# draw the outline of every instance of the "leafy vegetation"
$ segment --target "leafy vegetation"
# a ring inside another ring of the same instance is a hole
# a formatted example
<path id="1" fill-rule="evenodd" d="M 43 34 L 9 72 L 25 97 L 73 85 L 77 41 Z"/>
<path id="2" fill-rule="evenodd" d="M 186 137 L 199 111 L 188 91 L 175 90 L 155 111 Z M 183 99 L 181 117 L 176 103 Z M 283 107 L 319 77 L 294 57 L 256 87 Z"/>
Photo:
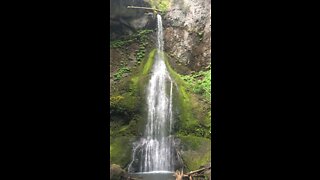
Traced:
<path id="1" fill-rule="evenodd" d="M 170 6 L 170 0 L 150 0 L 150 5 L 151 3 L 152 8 L 158 9 L 164 12 L 167 11 L 168 11 L 168 10 Z"/>
<path id="2" fill-rule="evenodd" d="M 125 40 L 121 39 L 123 40 L 120 39 L 120 40 L 111 41 L 110 43 L 110 47 L 113 48 L 119 48 L 125 45 L 127 45 L 133 42 L 135 40 L 131 39 Z"/>
<path id="3" fill-rule="evenodd" d="M 182 78 L 183 76 L 174 71 L 168 62 L 167 56 L 164 56 L 167 67 L 170 74 L 174 79 L 178 86 L 178 91 L 176 96 L 177 98 L 175 101 L 176 106 L 179 107 L 179 112 L 176 133 L 178 135 L 192 135 L 198 137 L 211 138 L 211 113 L 208 113 L 209 110 L 206 103 L 200 102 L 198 98 L 191 93 L 186 90 L 194 86 L 193 81 L 189 78 L 190 83 Z"/>
<path id="4" fill-rule="evenodd" d="M 153 49 L 149 54 L 148 58 L 142 60 L 141 65 L 128 79 L 124 79 L 124 83 L 127 84 L 127 89 L 125 89 L 125 93 L 118 91 L 114 95 L 110 97 L 110 107 L 111 113 L 115 113 L 111 117 L 113 118 L 110 123 L 110 159 L 111 163 L 117 164 L 121 166 L 122 168 L 126 168 L 128 164 L 131 160 L 131 146 L 133 141 L 137 140 L 137 137 L 141 136 L 141 130 L 145 125 L 145 120 L 142 116 L 141 111 L 144 101 L 139 97 L 144 92 L 140 89 L 144 87 L 148 79 L 148 73 L 150 72 L 153 62 L 156 49 Z M 118 89 L 122 89 L 119 86 Z M 115 117 L 118 116 L 118 119 Z"/>
<path id="5" fill-rule="evenodd" d="M 110 42 L 110 47 L 113 48 L 120 48 L 128 45 L 134 42 L 139 42 L 144 44 L 144 46 L 147 45 L 147 41 L 148 39 L 147 35 L 153 32 L 153 30 L 147 29 L 143 29 L 141 30 L 140 30 L 130 36 L 128 36 L 125 38 L 120 39 L 116 40 Z"/>
<path id="6" fill-rule="evenodd" d="M 123 74 L 128 73 L 131 71 L 128 67 L 126 67 L 122 66 L 113 76 L 114 76 L 114 80 L 116 81 L 120 80 L 123 76 Z"/>
<path id="7" fill-rule="evenodd" d="M 147 34 L 151 33 L 152 32 L 154 31 L 152 30 L 140 30 L 138 34 L 140 45 L 139 44 L 139 49 L 137 51 L 136 57 L 138 64 L 140 64 L 142 59 L 145 57 L 146 50 L 146 46 L 148 45 L 147 39 L 148 40 Z"/>
<path id="8" fill-rule="evenodd" d="M 146 48 L 145 50 L 145 45 L 144 44 L 140 44 L 139 49 L 140 50 L 137 50 L 136 58 L 139 65 L 141 62 L 141 61 L 145 56 Z"/>
<path id="9" fill-rule="evenodd" d="M 119 101 L 120 103 L 122 99 L 123 101 L 124 97 L 119 95 L 117 96 L 111 96 L 110 99 L 110 107 L 113 108 L 117 108 L 117 106 L 119 103 Z"/>
<path id="10" fill-rule="evenodd" d="M 136 58 L 138 65 L 139 65 L 144 58 L 145 57 L 146 49 L 146 48 L 148 44 L 148 34 L 152 33 L 153 31 L 154 30 L 147 29 L 143 29 L 138 31 L 132 35 L 124 39 L 121 39 L 110 42 L 110 47 L 113 48 L 121 48 L 130 44 L 134 42 L 139 43 L 139 48 L 140 49 L 136 50 Z M 122 74 L 129 71 L 129 69 L 127 69 L 123 68 L 125 69 L 120 69 L 121 71 L 117 74 L 114 75 L 116 81 L 120 79 Z"/>
<path id="11" fill-rule="evenodd" d="M 188 75 L 180 75 L 183 80 L 185 81 L 188 86 L 188 88 L 192 90 L 195 93 L 202 95 L 208 100 L 210 101 L 211 99 L 211 69 L 207 71 L 202 71 Z"/>
<path id="12" fill-rule="evenodd" d="M 196 136 L 197 137 L 204 137 L 210 139 L 211 139 L 211 126 L 208 127 L 201 124 L 196 124 L 198 125 L 194 125 L 194 126 L 187 129 L 185 128 L 180 129 L 178 132 L 179 135 L 185 135 L 183 136 L 189 135 L 191 134 Z"/>

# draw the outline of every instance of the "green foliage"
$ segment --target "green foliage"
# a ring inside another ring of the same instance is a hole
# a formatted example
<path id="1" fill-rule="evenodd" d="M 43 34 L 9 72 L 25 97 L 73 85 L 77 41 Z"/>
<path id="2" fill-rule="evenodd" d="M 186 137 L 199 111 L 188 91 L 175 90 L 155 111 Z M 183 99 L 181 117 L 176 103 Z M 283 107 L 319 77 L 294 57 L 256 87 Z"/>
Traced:
<path id="1" fill-rule="evenodd" d="M 181 135 L 177 137 L 181 140 L 182 148 L 183 153 L 181 154 L 185 167 L 190 171 L 198 169 L 202 166 L 208 164 L 211 160 L 211 140 L 206 138 L 198 137 L 191 135 Z"/>
<path id="2" fill-rule="evenodd" d="M 129 40 L 122 39 L 124 40 L 119 39 L 121 40 L 117 40 L 110 42 L 110 47 L 113 48 L 119 48 L 125 45 L 127 45 L 133 42 L 133 39 L 127 39 Z"/>
<path id="3" fill-rule="evenodd" d="M 179 109 L 178 121 L 176 125 L 177 125 L 177 130 L 176 135 L 186 135 L 190 134 L 199 137 L 211 138 L 211 112 L 208 114 L 208 110 L 204 111 L 207 104 L 203 102 L 200 102 L 198 98 L 193 95 L 188 89 L 193 88 L 193 79 L 190 78 L 184 79 L 183 76 L 175 72 L 169 64 L 168 61 L 167 56 L 164 56 L 166 65 L 171 76 L 174 79 L 178 86 L 178 91 L 175 100 L 176 107 L 177 105 Z M 208 72 L 204 72 L 206 79 L 205 83 L 199 83 L 202 84 L 206 84 L 209 78 Z M 197 76 L 193 78 L 200 78 L 202 75 L 202 73 Z M 202 86 L 208 86 L 207 84 Z M 211 81 L 211 75 L 210 78 Z"/>
<path id="4" fill-rule="evenodd" d="M 160 1 L 159 5 L 159 9 L 162 11 L 167 11 L 169 7 L 170 3 L 170 0 L 163 0 L 161 1 Z"/>
<path id="5" fill-rule="evenodd" d="M 169 10 L 170 4 L 170 0 L 150 0 L 151 7 L 157 9 L 158 9 L 164 12 Z"/>
<path id="6" fill-rule="evenodd" d="M 138 63 L 139 65 L 141 61 L 145 56 L 146 49 L 145 48 L 142 44 L 141 46 L 140 44 L 139 49 L 137 52 L 136 57 Z"/>
<path id="7" fill-rule="evenodd" d="M 122 66 L 113 76 L 114 76 L 114 80 L 116 81 L 120 80 L 123 76 L 123 74 L 128 73 L 131 71 L 128 67 L 126 67 Z"/>
<path id="8" fill-rule="evenodd" d="M 110 108 L 117 108 L 117 107 L 119 104 L 124 98 L 123 96 L 111 96 L 110 99 Z"/>
<path id="9" fill-rule="evenodd" d="M 148 38 L 147 35 L 153 32 L 153 30 L 145 29 L 141 30 L 140 30 L 128 37 L 116 40 L 110 42 L 110 47 L 113 48 L 120 48 L 128 45 L 134 42 L 137 42 L 144 43 L 145 46 L 147 43 Z"/>
<path id="10" fill-rule="evenodd" d="M 189 128 L 183 128 L 179 129 L 178 133 L 176 134 L 187 136 L 185 135 L 189 135 L 191 134 L 197 137 L 204 137 L 210 139 L 211 139 L 211 126 L 205 126 L 201 124 L 195 124 L 197 125 L 189 126 Z"/>
<path id="11" fill-rule="evenodd" d="M 146 29 L 142 29 L 133 34 L 133 35 L 126 37 L 126 39 L 115 40 L 115 41 L 110 42 L 110 47 L 113 48 L 121 48 L 130 44 L 134 42 L 137 43 L 139 43 L 139 48 L 140 49 L 136 50 L 136 58 L 138 65 L 142 63 L 140 62 L 144 59 L 146 51 L 146 48 L 148 44 L 148 34 L 152 33 L 153 31 L 154 30 Z M 127 68 L 122 67 L 114 76 L 114 77 L 116 81 L 121 79 L 123 73 L 125 73 L 131 71 Z"/>
<path id="12" fill-rule="evenodd" d="M 208 100 L 210 101 L 211 99 L 211 69 L 207 71 L 202 71 L 189 75 L 180 75 L 181 77 L 186 83 L 188 87 L 188 89 L 190 89 L 195 93 L 202 95 Z"/>
<path id="13" fill-rule="evenodd" d="M 139 101 L 139 97 L 131 95 L 133 94 L 129 92 L 128 92 L 120 95 L 115 95 L 110 97 L 110 109 L 112 113 L 121 114 L 125 116 L 128 116 L 137 113 L 139 108 L 137 105 Z M 130 117 L 125 117 L 128 118 Z"/>
<path id="14" fill-rule="evenodd" d="M 139 38 L 143 40 L 143 41 L 146 40 L 147 40 L 147 36 L 145 36 L 153 32 L 153 30 L 149 29 L 143 29 L 138 31 L 137 32 L 137 33 L 132 36 L 135 38 Z"/>
<path id="15" fill-rule="evenodd" d="M 153 65 L 156 49 L 154 49 L 149 53 L 148 58 L 140 58 L 141 64 L 136 70 L 132 69 L 132 71 L 126 68 L 126 64 L 121 64 L 121 66 L 114 76 L 117 79 L 122 79 L 118 83 L 117 90 L 110 98 L 110 107 L 112 119 L 110 123 L 110 160 L 112 164 L 117 164 L 124 168 L 126 168 L 131 159 L 132 151 L 132 142 L 136 141 L 138 137 L 140 137 L 143 131 L 142 130 L 145 126 L 145 118 L 143 118 L 143 107 L 145 102 L 143 99 L 143 90 L 149 79 L 149 73 Z M 147 41 L 148 39 L 147 34 L 153 31 L 143 30 L 136 34 L 137 35 L 135 40 L 140 43 L 141 50 L 147 46 Z M 131 72 L 129 77 L 124 78 L 122 74 Z"/>
<path id="16" fill-rule="evenodd" d="M 178 86 L 178 101 L 176 104 L 178 105 L 180 113 L 179 114 L 178 129 L 179 129 L 178 133 L 184 134 L 183 132 L 184 130 L 186 134 L 190 133 L 194 133 L 195 131 L 191 130 L 199 123 L 193 114 L 193 109 L 192 105 L 194 104 L 190 96 L 187 92 L 185 88 L 186 84 L 182 79 L 179 74 L 178 74 L 173 70 L 169 64 L 166 55 L 165 62 L 171 77 L 173 77 Z M 194 135 L 198 135 L 200 134 L 196 134 Z"/>
<path id="17" fill-rule="evenodd" d="M 147 36 L 148 34 L 153 32 L 153 30 L 141 30 L 137 33 L 137 37 L 139 40 L 139 44 L 140 42 L 139 49 L 137 51 L 136 57 L 138 64 L 140 64 L 142 59 L 145 57 L 146 49 L 147 44 L 148 46 L 148 41 L 147 43 L 148 38 Z"/>

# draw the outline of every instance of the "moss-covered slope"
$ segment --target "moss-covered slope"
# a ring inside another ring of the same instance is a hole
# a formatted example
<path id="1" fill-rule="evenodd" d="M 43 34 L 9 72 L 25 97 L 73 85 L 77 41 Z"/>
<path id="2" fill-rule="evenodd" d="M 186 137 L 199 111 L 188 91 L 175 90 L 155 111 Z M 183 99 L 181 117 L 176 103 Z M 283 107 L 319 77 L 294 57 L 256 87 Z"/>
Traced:
<path id="1" fill-rule="evenodd" d="M 174 134 L 180 141 L 180 145 L 179 149 L 184 165 L 187 170 L 194 170 L 211 162 L 211 103 L 207 93 L 211 93 L 211 79 L 208 79 L 208 75 L 212 71 L 199 72 L 192 75 L 183 75 L 179 74 L 170 66 L 167 55 L 163 54 L 168 70 L 176 85 L 174 92 L 175 122 Z M 114 90 L 110 97 L 111 116 L 110 129 L 110 163 L 120 165 L 121 168 L 126 169 L 131 160 L 133 142 L 137 141 L 143 134 L 144 127 L 146 122 L 146 106 L 145 102 L 146 90 L 146 86 L 150 77 L 150 72 L 153 66 L 155 54 L 157 53 L 156 49 L 144 48 L 147 55 L 139 60 L 136 59 L 137 64 L 136 68 L 130 70 L 126 76 L 121 76 L 113 86 Z M 204 85 L 195 90 L 195 86 Z M 116 48 L 121 48 L 122 46 L 115 45 Z M 136 58 L 140 58 L 137 54 Z"/>
<path id="2" fill-rule="evenodd" d="M 115 91 L 110 97 L 110 109 L 111 113 L 110 132 L 110 160 L 112 164 L 120 165 L 121 168 L 127 168 L 127 167 L 131 160 L 132 150 L 132 145 L 137 139 L 143 135 L 142 133 L 145 125 L 144 97 L 145 95 L 144 90 L 148 81 L 149 77 L 149 73 L 151 69 L 153 63 L 155 52 L 154 48 L 145 59 L 143 59 L 141 64 L 136 71 L 135 71 L 129 76 L 125 78 L 122 78 L 117 86 L 118 91 Z"/>

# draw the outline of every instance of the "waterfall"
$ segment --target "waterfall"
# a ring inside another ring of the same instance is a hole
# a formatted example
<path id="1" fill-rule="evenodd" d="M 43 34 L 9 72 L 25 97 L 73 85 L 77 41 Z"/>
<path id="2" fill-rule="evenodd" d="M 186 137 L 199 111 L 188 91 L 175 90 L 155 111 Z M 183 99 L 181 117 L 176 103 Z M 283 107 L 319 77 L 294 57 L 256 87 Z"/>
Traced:
<path id="1" fill-rule="evenodd" d="M 173 143 L 173 139 L 171 135 L 173 123 L 172 102 L 172 96 L 173 82 L 166 67 L 163 55 L 163 44 L 164 46 L 163 35 L 162 20 L 160 15 L 157 15 L 157 47 L 158 49 L 152 69 L 152 73 L 147 88 L 147 94 L 146 98 L 147 108 L 147 122 L 143 138 L 135 146 L 133 153 L 133 159 L 129 166 L 128 170 L 130 171 L 132 167 L 132 163 L 138 158 L 138 166 L 137 170 L 141 172 L 168 171 L 174 171 L 174 160 L 173 156 L 174 152 Z"/>

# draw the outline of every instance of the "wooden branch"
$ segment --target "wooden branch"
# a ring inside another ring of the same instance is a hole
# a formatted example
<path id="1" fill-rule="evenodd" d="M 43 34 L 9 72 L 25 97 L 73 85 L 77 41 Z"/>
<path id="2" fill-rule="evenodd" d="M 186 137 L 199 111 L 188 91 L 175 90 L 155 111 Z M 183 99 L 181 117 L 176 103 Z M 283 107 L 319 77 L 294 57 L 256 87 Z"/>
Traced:
<path id="1" fill-rule="evenodd" d="M 188 175 L 189 175 L 197 173 L 201 171 L 203 171 L 207 169 L 211 169 L 211 165 L 210 167 L 203 168 L 193 171 L 192 171 L 188 173 L 185 174 Z"/>
<path id="2" fill-rule="evenodd" d="M 145 7 L 129 6 L 126 8 L 131 9 L 141 9 L 150 10 L 157 11 L 161 12 L 161 10 L 153 8 Z"/>

